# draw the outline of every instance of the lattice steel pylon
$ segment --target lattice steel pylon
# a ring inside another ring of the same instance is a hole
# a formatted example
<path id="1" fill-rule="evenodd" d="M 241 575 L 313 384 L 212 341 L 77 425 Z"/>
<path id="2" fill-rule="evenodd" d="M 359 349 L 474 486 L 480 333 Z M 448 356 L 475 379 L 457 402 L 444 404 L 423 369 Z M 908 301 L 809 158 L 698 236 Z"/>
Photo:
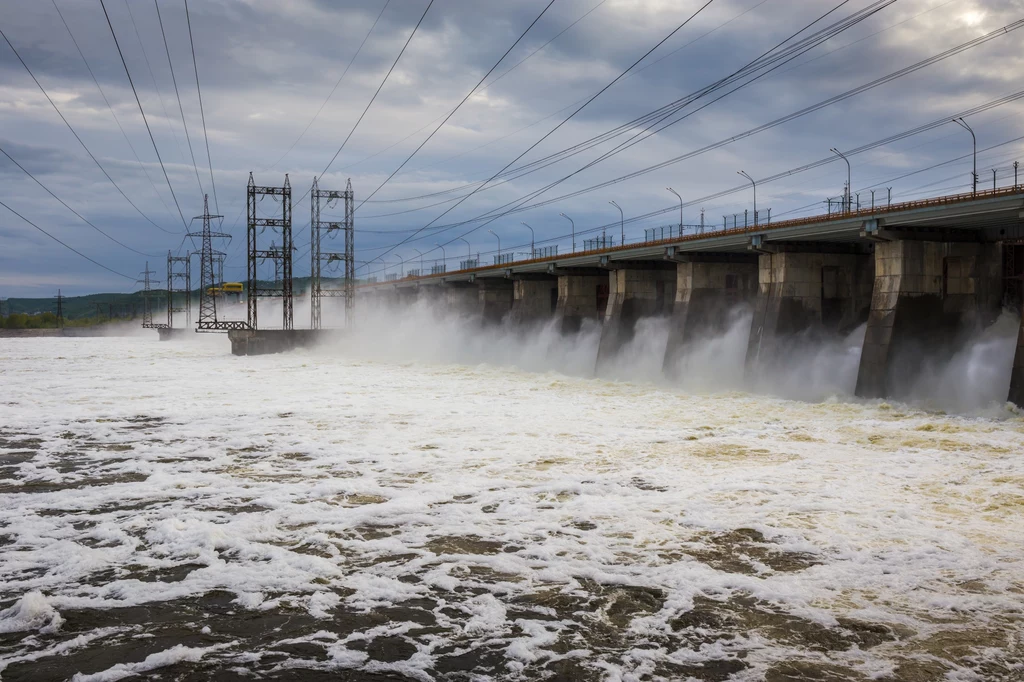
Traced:
<path id="1" fill-rule="evenodd" d="M 191 327 L 191 294 L 190 255 L 174 256 L 168 250 L 167 263 L 167 328 L 174 328 L 174 312 L 184 312 L 186 317 L 186 328 Z M 180 305 L 175 305 L 175 294 L 183 294 L 184 298 Z"/>
<path id="2" fill-rule="evenodd" d="M 311 329 L 322 329 L 322 307 L 321 302 L 323 297 L 343 297 L 345 301 L 345 315 L 346 325 L 351 324 L 354 305 L 354 197 L 350 178 L 344 191 L 328 190 L 319 190 L 318 179 L 314 176 L 311 193 Z M 324 289 L 322 281 L 322 264 L 339 261 L 343 264 L 343 289 Z M 338 199 L 344 200 L 344 217 L 342 221 L 321 221 L 321 200 L 326 201 L 329 208 Z M 344 251 L 340 253 L 324 251 L 322 243 L 324 236 L 330 237 L 340 230 L 344 234 Z"/>
<path id="3" fill-rule="evenodd" d="M 283 329 L 290 330 L 294 328 L 293 315 L 293 286 L 292 253 L 294 249 L 292 237 L 292 206 L 290 181 L 286 173 L 283 187 L 256 186 L 251 172 L 247 190 L 247 248 L 248 252 L 247 321 L 250 329 L 258 330 L 258 299 L 269 297 L 281 297 L 283 304 Z M 260 288 L 257 269 L 258 263 L 267 258 L 280 261 L 281 288 Z M 281 202 L 281 218 L 261 218 L 257 216 L 257 203 L 268 195 Z M 282 241 L 281 246 L 270 249 L 259 249 L 256 228 L 280 230 Z"/>
<path id="4" fill-rule="evenodd" d="M 214 266 L 212 242 L 212 238 L 231 238 L 225 233 L 211 231 L 211 219 L 223 217 L 209 214 L 208 205 L 208 195 L 204 195 L 204 213 L 200 216 L 195 216 L 192 220 L 202 220 L 202 230 L 198 233 L 187 233 L 191 237 L 201 236 L 202 242 L 200 254 L 201 277 L 200 288 L 200 313 L 197 331 L 224 331 L 237 328 L 244 328 L 246 323 L 238 322 L 217 322 L 216 301 L 211 291 L 215 285 L 214 278 Z"/>
<path id="5" fill-rule="evenodd" d="M 145 270 L 141 273 L 144 279 L 136 280 L 137 283 L 143 283 L 144 287 L 143 294 L 144 302 L 143 319 L 142 328 L 163 328 L 167 326 L 163 324 L 155 324 L 153 321 L 153 315 L 151 301 L 151 285 L 160 281 L 151 279 L 151 275 L 156 274 L 156 271 L 150 271 L 147 260 Z"/>

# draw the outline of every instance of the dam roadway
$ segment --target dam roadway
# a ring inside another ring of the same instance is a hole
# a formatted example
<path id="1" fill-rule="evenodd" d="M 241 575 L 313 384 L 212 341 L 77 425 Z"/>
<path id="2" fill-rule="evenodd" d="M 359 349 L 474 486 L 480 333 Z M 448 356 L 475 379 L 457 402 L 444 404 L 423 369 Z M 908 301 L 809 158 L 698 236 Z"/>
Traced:
<path id="1" fill-rule="evenodd" d="M 675 226 L 647 232 L 664 238 L 600 249 L 361 285 L 357 295 L 364 305 L 375 299 L 398 305 L 426 297 L 449 310 L 479 317 L 485 323 L 547 324 L 552 320 L 569 334 L 589 319 L 602 324 L 598 369 L 633 337 L 638 320 L 655 315 L 669 318 L 671 332 L 663 361 L 665 373 L 684 371 L 688 349 L 723 330 L 737 307 L 753 311 L 745 368 L 750 376 L 801 351 L 802 343 L 844 334 L 867 324 L 855 393 L 863 398 L 903 397 L 921 374 L 952 356 L 970 336 L 991 324 L 1004 308 L 1021 312 L 1024 284 L 1024 185 L 1010 188 L 955 195 L 757 225 L 698 229 Z M 1024 328 L 1019 330 L 1008 399 L 1024 407 Z"/>

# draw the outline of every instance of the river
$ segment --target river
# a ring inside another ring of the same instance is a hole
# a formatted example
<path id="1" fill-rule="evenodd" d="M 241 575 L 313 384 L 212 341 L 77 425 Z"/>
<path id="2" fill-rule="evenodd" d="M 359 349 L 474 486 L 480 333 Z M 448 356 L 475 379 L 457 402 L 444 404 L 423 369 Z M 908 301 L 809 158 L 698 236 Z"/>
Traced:
<path id="1" fill-rule="evenodd" d="M 833 388 L 850 371 L 842 343 L 829 357 L 830 377 L 792 382 L 806 400 L 786 399 L 698 381 L 682 387 L 651 380 L 642 369 L 625 362 L 612 379 L 590 377 L 594 339 L 495 343 L 416 330 L 408 320 L 369 340 L 272 356 L 233 358 L 222 335 L 162 345 L 153 338 L 5 339 L 0 348 L 0 679 L 17 680 L 211 679 L 508 680 L 1024 680 L 1024 417 L 998 402 L 954 412 L 929 405 L 858 401 Z"/>

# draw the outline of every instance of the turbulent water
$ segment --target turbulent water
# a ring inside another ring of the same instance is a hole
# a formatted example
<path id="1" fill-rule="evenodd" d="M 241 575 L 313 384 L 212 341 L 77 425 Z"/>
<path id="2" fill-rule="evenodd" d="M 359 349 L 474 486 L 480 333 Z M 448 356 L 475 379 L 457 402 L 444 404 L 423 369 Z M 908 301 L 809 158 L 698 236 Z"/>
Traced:
<path id="1" fill-rule="evenodd" d="M 664 336 L 652 320 L 606 379 L 592 376 L 597 337 L 591 330 L 566 340 L 546 331 L 515 339 L 501 332 L 443 331 L 415 311 L 399 318 L 366 320 L 366 333 L 335 346 L 265 357 L 233 358 L 223 337 L 164 344 L 148 338 L 1 340 L 0 352 L 0 679 L 7 680 L 231 679 L 472 680 L 1024 680 L 1024 418 L 998 401 L 1001 377 L 984 371 L 1007 353 L 1003 335 L 993 331 L 932 376 L 932 396 L 952 389 L 956 412 L 844 398 L 856 373 L 858 334 L 807 354 L 807 368 L 775 391 L 807 402 L 744 392 L 734 363 L 743 324 L 686 358 L 681 386 L 659 378 Z"/>

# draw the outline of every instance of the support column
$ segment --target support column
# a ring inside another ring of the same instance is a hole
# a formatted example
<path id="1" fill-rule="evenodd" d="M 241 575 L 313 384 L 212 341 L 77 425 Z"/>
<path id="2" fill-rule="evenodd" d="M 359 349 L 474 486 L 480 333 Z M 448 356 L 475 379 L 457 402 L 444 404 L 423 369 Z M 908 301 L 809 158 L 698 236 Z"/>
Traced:
<path id="1" fill-rule="evenodd" d="M 1019 328 L 1015 355 L 1012 369 L 1010 389 L 1009 393 L 1008 400 L 1020 407 L 1024 408 L 1024 317 L 1022 317 L 1021 324 Z"/>
<path id="2" fill-rule="evenodd" d="M 557 306 L 558 290 L 558 278 L 552 275 L 536 274 L 518 274 L 512 275 L 513 287 L 513 301 L 509 319 L 515 324 L 537 324 L 545 322 L 551 318 Z"/>
<path id="3" fill-rule="evenodd" d="M 620 349 L 634 338 L 636 323 L 642 318 L 670 314 L 675 297 L 676 281 L 676 264 L 665 261 L 650 261 L 646 262 L 611 263 L 608 277 L 609 291 L 597 359 L 597 369 L 601 370 L 602 364 L 613 359 Z"/>
<path id="4" fill-rule="evenodd" d="M 953 354 L 969 335 L 994 321 L 999 311 L 1002 285 L 1000 247 L 995 244 L 919 241 L 900 239 L 876 244 L 874 290 L 858 375 L 856 394 L 861 397 L 900 397 L 910 390 L 928 360 L 942 361 Z"/>
<path id="5" fill-rule="evenodd" d="M 448 312 L 460 315 L 469 315 L 477 313 L 479 309 L 479 295 L 475 284 L 468 282 L 446 282 L 442 287 L 444 298 L 444 303 Z"/>
<path id="6" fill-rule="evenodd" d="M 746 358 L 747 371 L 754 373 L 784 359 L 790 354 L 803 352 L 793 342 L 796 337 L 811 341 L 850 332 L 865 321 L 870 308 L 873 260 L 869 254 L 853 253 L 848 248 L 846 253 L 826 253 L 810 250 L 824 245 L 795 246 L 772 246 L 776 251 L 759 255 L 757 292 Z"/>
<path id="7" fill-rule="evenodd" d="M 476 279 L 478 290 L 478 297 L 482 318 L 485 323 L 499 323 L 510 312 L 513 302 L 513 282 L 505 279 Z"/>
<path id="8" fill-rule="evenodd" d="M 597 268 L 557 269 L 557 299 L 555 313 L 561 332 L 566 334 L 578 332 L 585 320 L 599 320 L 603 314 L 608 295 L 608 273 Z"/>
<path id="9" fill-rule="evenodd" d="M 702 339 L 720 335 L 726 331 L 733 315 L 739 310 L 751 307 L 758 289 L 758 256 L 754 254 L 709 253 L 680 256 L 676 268 L 676 295 L 671 317 L 671 325 L 662 370 L 669 375 L 675 375 L 681 360 L 692 345 Z"/>

